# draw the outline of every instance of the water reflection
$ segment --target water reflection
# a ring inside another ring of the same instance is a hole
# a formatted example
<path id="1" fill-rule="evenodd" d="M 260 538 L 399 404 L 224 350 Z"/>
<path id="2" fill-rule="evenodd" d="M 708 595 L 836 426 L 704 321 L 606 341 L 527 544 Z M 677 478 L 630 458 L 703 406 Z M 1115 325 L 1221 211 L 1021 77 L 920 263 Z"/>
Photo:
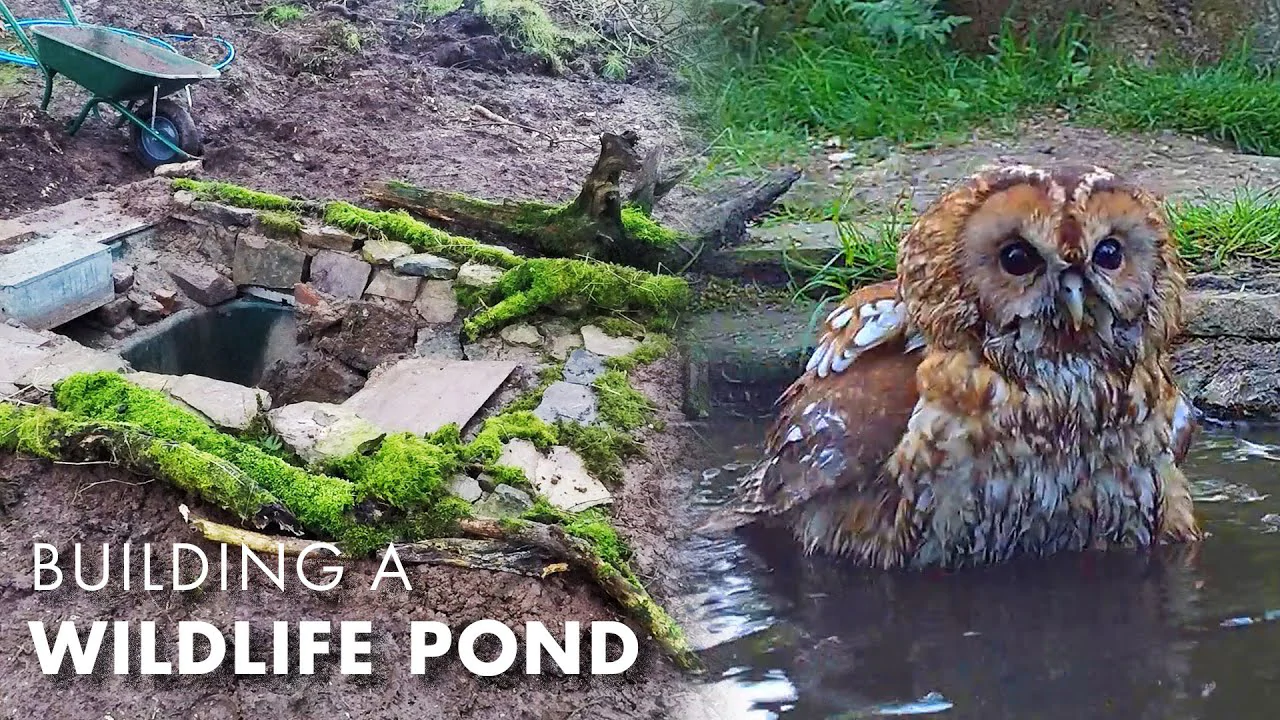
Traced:
<path id="1" fill-rule="evenodd" d="M 1206 432 L 1187 466 L 1202 501 L 1199 512 L 1212 537 L 1201 545 L 1160 548 L 1152 552 L 1072 555 L 957 573 L 903 574 L 854 571 L 820 559 L 801 559 L 787 539 L 761 532 L 729 539 L 691 539 L 694 591 L 684 600 L 714 679 L 704 698 L 722 717 L 820 719 L 859 717 L 936 692 L 955 705 L 936 716 L 951 718 L 1174 719 L 1274 717 L 1280 686 L 1280 621 L 1224 628 L 1225 619 L 1280 609 L 1280 534 L 1268 533 L 1264 517 L 1279 513 L 1280 446 L 1275 433 L 1237 429 Z M 707 454 L 722 463 L 748 461 L 760 426 L 737 422 L 718 429 Z M 736 472 L 704 473 L 694 470 L 695 502 L 708 508 L 723 503 Z"/>

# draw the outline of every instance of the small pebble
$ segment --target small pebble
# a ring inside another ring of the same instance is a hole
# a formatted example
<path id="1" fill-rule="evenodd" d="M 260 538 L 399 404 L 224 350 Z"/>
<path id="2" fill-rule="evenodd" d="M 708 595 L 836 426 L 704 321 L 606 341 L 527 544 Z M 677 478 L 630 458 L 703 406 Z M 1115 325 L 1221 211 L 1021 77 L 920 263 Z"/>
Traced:
<path id="1" fill-rule="evenodd" d="M 710 468 L 703 471 L 702 476 L 703 480 L 711 480 L 717 477 L 721 474 L 721 468 Z"/>

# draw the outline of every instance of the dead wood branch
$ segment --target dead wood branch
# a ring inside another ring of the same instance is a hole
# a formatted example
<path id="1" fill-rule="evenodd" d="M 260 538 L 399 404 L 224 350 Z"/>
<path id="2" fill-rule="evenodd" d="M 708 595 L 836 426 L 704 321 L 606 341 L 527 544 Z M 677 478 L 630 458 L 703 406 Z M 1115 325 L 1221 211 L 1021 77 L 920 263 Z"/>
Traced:
<path id="1" fill-rule="evenodd" d="M 570 535 L 560 526 L 524 521 L 509 523 L 484 519 L 468 519 L 460 521 L 459 526 L 466 533 L 480 537 L 535 546 L 550 551 L 573 566 L 588 573 L 606 593 L 625 608 L 631 617 L 642 624 L 654 639 L 679 666 L 687 670 L 702 670 L 702 663 L 689 646 L 687 640 L 674 620 L 658 605 L 641 585 L 595 553 L 587 541 Z"/>
<path id="2" fill-rule="evenodd" d="M 16 451 L 62 462 L 109 462 L 134 474 L 161 479 L 233 514 L 259 530 L 273 525 L 294 533 L 299 523 L 287 507 L 255 481 L 234 465 L 185 443 L 167 441 L 149 435 L 130 424 L 87 419 L 42 406 L 20 406 L 0 403 L 0 451 Z"/>

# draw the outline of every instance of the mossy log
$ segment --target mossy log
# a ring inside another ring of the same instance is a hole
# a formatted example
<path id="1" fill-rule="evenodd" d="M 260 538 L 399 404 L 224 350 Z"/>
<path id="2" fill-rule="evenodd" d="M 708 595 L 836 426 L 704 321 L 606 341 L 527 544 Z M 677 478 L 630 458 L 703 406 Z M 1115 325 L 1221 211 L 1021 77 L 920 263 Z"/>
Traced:
<path id="1" fill-rule="evenodd" d="M 483 519 L 466 519 L 459 522 L 459 527 L 465 532 L 475 536 L 531 545 L 545 549 L 565 559 L 570 565 L 587 572 L 606 593 L 626 609 L 629 615 L 643 625 L 653 638 L 681 668 L 692 671 L 701 671 L 704 665 L 690 647 L 679 626 L 648 593 L 645 589 L 595 552 L 587 541 L 571 535 L 561 526 L 520 520 L 502 521 Z"/>
<path id="2" fill-rule="evenodd" d="M 665 226 L 651 218 L 651 208 L 685 176 L 684 171 L 665 177 L 661 168 L 662 152 L 658 147 L 643 161 L 637 153 L 638 136 L 630 131 L 620 134 L 605 133 L 601 138 L 601 149 L 577 196 L 567 204 L 555 205 L 533 201 L 492 202 L 454 192 L 425 188 L 397 181 L 376 182 L 367 189 L 366 196 L 378 204 L 407 211 L 457 232 L 479 237 L 491 243 L 514 243 L 544 256 L 565 258 L 588 258 L 650 270 L 663 269 L 681 271 L 706 265 L 715 251 L 744 241 L 748 224 L 768 210 L 801 175 L 798 169 L 781 170 L 705 212 L 696 232 L 686 233 Z M 625 198 L 620 188 L 623 173 L 637 173 L 636 185 Z"/>
<path id="3" fill-rule="evenodd" d="M 241 521 L 261 530 L 272 525 L 293 532 L 300 524 L 286 506 L 235 465 L 188 443 L 154 437 L 131 424 L 85 418 L 42 406 L 21 406 L 0 403 L 0 451 L 20 452 L 59 462 L 80 463 L 110 463 L 141 476 L 161 478 L 173 485 L 233 514 Z"/>

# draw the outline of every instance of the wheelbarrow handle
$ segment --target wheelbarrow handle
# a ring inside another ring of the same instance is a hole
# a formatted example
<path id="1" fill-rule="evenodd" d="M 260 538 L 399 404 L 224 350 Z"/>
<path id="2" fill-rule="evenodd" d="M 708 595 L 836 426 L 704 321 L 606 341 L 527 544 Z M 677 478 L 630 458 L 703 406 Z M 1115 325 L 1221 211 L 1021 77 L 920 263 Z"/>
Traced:
<path id="1" fill-rule="evenodd" d="M 23 29 L 19 22 L 9 9 L 3 0 L 0 0 L 0 16 L 12 30 L 31 58 L 39 64 L 39 57 L 35 46 Z M 59 3 L 73 25 L 79 25 L 80 23 L 69 0 L 59 0 Z M 44 63 L 40 63 L 42 70 Z"/>

